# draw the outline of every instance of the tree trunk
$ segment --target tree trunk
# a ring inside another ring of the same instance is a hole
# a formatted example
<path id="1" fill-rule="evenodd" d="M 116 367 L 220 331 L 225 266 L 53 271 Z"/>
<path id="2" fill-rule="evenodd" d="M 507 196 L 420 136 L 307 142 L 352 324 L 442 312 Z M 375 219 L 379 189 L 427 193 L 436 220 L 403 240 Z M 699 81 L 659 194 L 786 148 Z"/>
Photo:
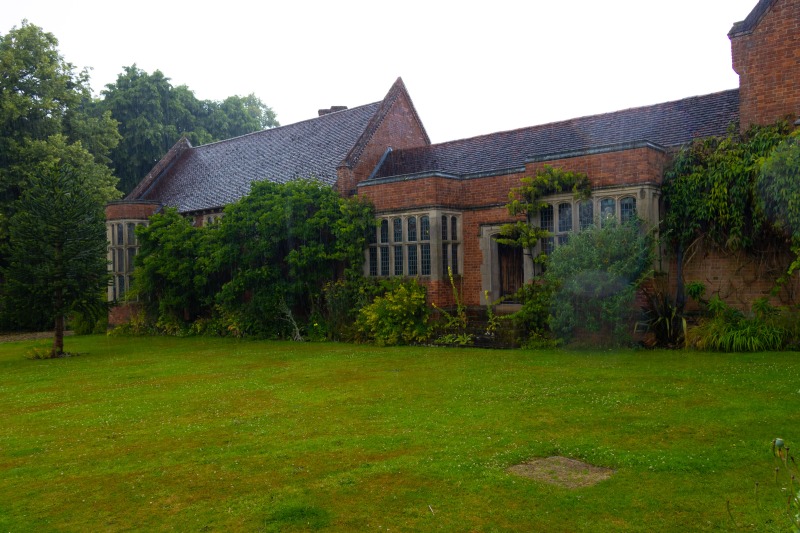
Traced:
<path id="1" fill-rule="evenodd" d="M 55 319 L 55 325 L 53 345 L 51 356 L 53 357 L 57 357 L 63 354 L 65 320 L 63 314 L 58 314 Z"/>
<path id="2" fill-rule="evenodd" d="M 56 293 L 55 304 L 56 302 L 57 313 L 55 318 L 53 346 L 52 350 L 51 357 L 58 357 L 63 354 L 63 342 L 65 324 L 64 326 L 64 315 L 61 310 L 63 303 L 63 294 L 62 289 L 59 288 Z"/>
<path id="3" fill-rule="evenodd" d="M 676 245 L 676 296 L 675 300 L 677 309 L 679 313 L 683 313 L 686 301 L 685 289 L 683 275 L 684 246 L 681 242 Z"/>

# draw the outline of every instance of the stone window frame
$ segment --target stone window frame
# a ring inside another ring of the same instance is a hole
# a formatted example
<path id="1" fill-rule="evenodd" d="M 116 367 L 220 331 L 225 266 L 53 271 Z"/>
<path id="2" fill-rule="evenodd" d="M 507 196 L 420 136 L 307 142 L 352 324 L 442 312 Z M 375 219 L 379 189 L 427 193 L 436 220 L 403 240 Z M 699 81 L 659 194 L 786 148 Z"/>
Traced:
<path id="1" fill-rule="evenodd" d="M 596 226 L 603 224 L 603 207 L 610 205 L 613 211 L 613 217 L 617 220 L 627 220 L 634 216 L 639 216 L 651 224 L 657 224 L 658 201 L 660 194 L 655 186 L 629 186 L 606 190 L 596 191 L 588 200 L 577 200 L 571 195 L 555 195 L 543 198 L 542 203 L 547 204 L 548 208 L 543 209 L 535 223 L 541 228 L 543 222 L 553 235 L 547 238 L 542 239 L 537 247 L 537 253 L 543 251 L 549 253 L 558 246 L 567 242 L 571 234 L 585 230 L 588 226 L 585 219 L 581 219 L 581 205 L 591 205 L 592 217 L 592 224 Z M 559 211 L 560 205 L 571 205 L 571 225 L 569 229 L 564 229 L 560 227 Z M 552 213 L 552 217 L 548 217 L 547 213 Z M 545 218 L 541 218 L 544 210 Z M 633 205 L 631 210 L 630 206 L 631 200 Z"/>
<path id="2" fill-rule="evenodd" d="M 443 254 L 448 253 L 447 266 L 455 266 L 454 273 L 463 272 L 463 258 L 462 213 L 449 210 L 430 210 L 426 211 L 412 210 L 394 213 L 385 213 L 378 216 L 374 235 L 370 235 L 365 253 L 364 275 L 370 277 L 416 277 L 432 280 L 447 279 Z M 443 239 L 441 219 L 445 215 L 448 220 L 448 239 Z M 456 223 L 454 234 L 451 230 L 453 219 Z"/>
<path id="3" fill-rule="evenodd" d="M 119 219 L 106 222 L 108 248 L 107 253 L 108 269 L 111 276 L 111 280 L 107 290 L 108 301 L 117 301 L 122 299 L 130 288 L 133 279 L 134 261 L 140 247 L 135 234 L 135 227 L 146 225 L 141 219 Z"/>

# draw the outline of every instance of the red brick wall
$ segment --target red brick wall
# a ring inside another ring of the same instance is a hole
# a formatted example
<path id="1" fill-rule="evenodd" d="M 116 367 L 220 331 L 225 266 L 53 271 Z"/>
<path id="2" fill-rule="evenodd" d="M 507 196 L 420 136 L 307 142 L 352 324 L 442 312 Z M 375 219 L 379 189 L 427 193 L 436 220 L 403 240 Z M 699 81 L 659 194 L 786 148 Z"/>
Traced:
<path id="1" fill-rule="evenodd" d="M 796 118 L 800 112 L 800 0 L 778 0 L 762 18 L 750 34 L 731 35 L 733 68 L 740 76 L 740 119 L 743 130 L 752 124 L 768 124 L 789 116 Z"/>
<path id="2" fill-rule="evenodd" d="M 684 279 L 686 283 L 693 282 L 701 282 L 706 286 L 705 299 L 716 295 L 729 304 L 745 312 L 750 311 L 753 300 L 770 295 L 775 280 L 786 270 L 792 259 L 789 253 L 757 257 L 743 253 L 726 253 L 712 248 L 698 252 L 684 267 Z M 800 277 L 793 275 L 793 282 L 788 284 L 776 297 L 771 298 L 773 305 L 800 304 Z M 670 278 L 672 294 L 675 293 L 675 278 L 674 273 Z M 677 272 L 674 257 L 670 265 L 671 273 Z"/>
<path id="3" fill-rule="evenodd" d="M 138 313 L 141 309 L 139 305 L 135 303 L 125 303 L 109 308 L 108 319 L 109 326 L 117 326 L 126 323 Z"/>
<path id="4" fill-rule="evenodd" d="M 556 160 L 528 165 L 527 170 L 528 175 L 533 175 L 545 165 L 563 169 L 568 171 L 585 173 L 589 178 L 592 188 L 646 184 L 661 184 L 665 165 L 667 161 L 667 154 L 654 148 L 643 147 L 627 150 L 623 150 Z"/>
<path id="5" fill-rule="evenodd" d="M 546 164 L 567 170 L 587 173 L 594 188 L 616 185 L 650 184 L 661 182 L 666 156 L 663 152 L 649 148 L 627 150 L 589 155 L 528 165 L 525 173 L 521 173 L 460 180 L 437 177 L 422 178 L 405 181 L 395 181 L 359 187 L 359 195 L 371 199 L 378 212 L 393 212 L 417 208 L 440 207 L 462 210 L 463 260 L 463 275 L 460 279 L 464 303 L 471 306 L 479 305 L 482 288 L 481 267 L 483 263 L 483 256 L 480 247 L 480 225 L 495 225 L 512 221 L 505 208 L 510 188 L 519 186 L 521 177 L 533 175 Z M 449 282 L 428 284 L 429 298 L 439 306 L 453 305 Z"/>
<path id="6" fill-rule="evenodd" d="M 508 203 L 508 190 L 520 185 L 520 178 L 533 175 L 546 165 L 587 174 L 593 188 L 641 184 L 660 184 L 667 157 L 663 152 L 649 148 L 627 150 L 589 155 L 538 163 L 528 164 L 525 173 L 511 174 L 459 180 L 440 177 L 421 178 L 412 180 L 387 182 L 359 187 L 359 194 L 371 200 L 379 212 L 401 210 L 432 205 L 459 209 L 489 206 Z"/>
<path id="7" fill-rule="evenodd" d="M 138 219 L 145 220 L 157 211 L 160 206 L 158 202 L 144 202 L 140 201 L 128 202 L 120 202 L 107 204 L 105 208 L 106 220 Z"/>
<path id="8" fill-rule="evenodd" d="M 410 148 L 424 146 L 428 143 L 424 130 L 417 120 L 411 103 L 404 90 L 397 98 L 364 149 L 354 169 L 344 168 L 337 169 L 338 174 L 337 187 L 341 194 L 349 195 L 355 188 L 358 183 L 368 178 L 385 152 L 388 146 L 394 149 Z"/>

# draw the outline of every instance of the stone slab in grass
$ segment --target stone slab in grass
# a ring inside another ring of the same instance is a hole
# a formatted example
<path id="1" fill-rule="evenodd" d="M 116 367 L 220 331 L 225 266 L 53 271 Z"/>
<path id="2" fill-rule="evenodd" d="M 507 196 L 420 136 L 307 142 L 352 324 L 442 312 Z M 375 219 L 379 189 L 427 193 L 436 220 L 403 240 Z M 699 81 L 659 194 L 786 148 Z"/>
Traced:
<path id="1" fill-rule="evenodd" d="M 573 489 L 591 486 L 611 477 L 615 470 L 596 466 L 576 460 L 560 456 L 532 459 L 523 463 L 509 467 L 507 471 L 513 474 L 566 488 Z"/>

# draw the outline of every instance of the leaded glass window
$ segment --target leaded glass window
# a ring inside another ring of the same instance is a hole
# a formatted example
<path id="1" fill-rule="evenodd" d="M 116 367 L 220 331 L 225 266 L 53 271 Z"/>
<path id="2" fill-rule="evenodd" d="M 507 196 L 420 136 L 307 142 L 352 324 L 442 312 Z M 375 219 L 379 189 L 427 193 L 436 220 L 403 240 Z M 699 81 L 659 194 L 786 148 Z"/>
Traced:
<path id="1" fill-rule="evenodd" d="M 620 218 L 623 223 L 628 221 L 636 217 L 636 199 L 633 197 L 625 197 L 620 200 Z"/>
<path id="2" fill-rule="evenodd" d="M 417 240 L 417 230 L 416 217 L 409 217 L 407 221 L 407 240 L 412 242 Z"/>
<path id="3" fill-rule="evenodd" d="M 561 203 L 558 207 L 558 233 L 571 232 L 572 230 L 572 205 L 567 203 Z"/>
<path id="4" fill-rule="evenodd" d="M 384 246 L 380 248 L 381 272 L 381 276 L 389 276 L 389 263 L 390 265 L 389 256 L 389 247 Z"/>
<path id="5" fill-rule="evenodd" d="M 430 241 L 430 224 L 428 216 L 421 216 L 420 219 L 420 241 Z"/>
<path id="6" fill-rule="evenodd" d="M 590 199 L 585 201 L 581 201 L 578 206 L 579 214 L 579 229 L 582 231 L 594 224 L 594 220 L 593 203 Z"/>
<path id="7" fill-rule="evenodd" d="M 380 232 L 380 243 L 389 243 L 389 229 L 388 220 L 385 219 L 381 221 Z"/>
<path id="8" fill-rule="evenodd" d="M 431 274 L 431 251 L 430 244 L 421 244 L 421 275 L 426 276 Z"/>
<path id="9" fill-rule="evenodd" d="M 393 234 L 394 242 L 402 242 L 403 238 L 402 239 L 403 234 L 402 227 L 402 219 L 396 217 L 393 221 Z"/>
<path id="10" fill-rule="evenodd" d="M 394 245 L 394 275 L 399 276 L 403 275 L 403 264 L 404 266 L 403 257 L 403 245 Z"/>
<path id="11" fill-rule="evenodd" d="M 604 225 L 605 221 L 616 218 L 616 209 L 615 200 L 610 198 L 603 198 L 600 203 L 601 226 Z"/>
<path id="12" fill-rule="evenodd" d="M 407 263 L 408 267 L 408 275 L 413 276 L 418 275 L 418 262 L 417 245 L 410 245 L 407 247 L 408 255 L 408 259 Z"/>

